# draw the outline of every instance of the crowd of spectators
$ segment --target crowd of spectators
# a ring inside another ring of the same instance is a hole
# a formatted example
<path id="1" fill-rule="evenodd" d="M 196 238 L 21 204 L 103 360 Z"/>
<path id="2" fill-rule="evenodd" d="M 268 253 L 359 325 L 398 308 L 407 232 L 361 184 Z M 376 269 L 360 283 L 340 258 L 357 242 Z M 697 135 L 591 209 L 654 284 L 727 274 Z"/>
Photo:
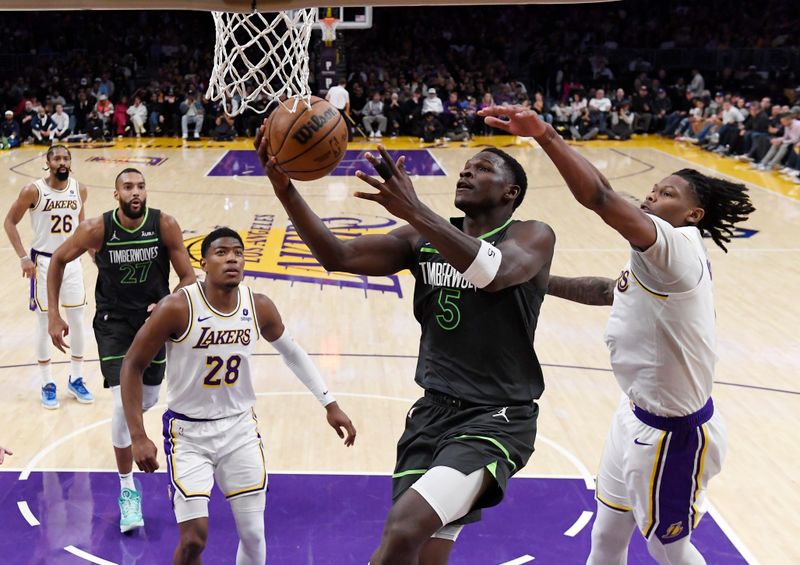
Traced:
<path id="1" fill-rule="evenodd" d="M 641 0 L 581 5 L 375 8 L 373 29 L 342 32 L 337 42 L 356 131 L 373 138 L 408 134 L 427 141 L 493 134 L 476 113 L 485 105 L 513 103 L 529 106 L 567 137 L 584 140 L 598 138 L 625 140 L 638 133 L 660 133 L 683 140 L 691 140 L 718 153 L 751 158 L 764 169 L 774 165 L 795 167 L 792 137 L 797 117 L 797 69 L 787 62 L 797 61 L 800 44 L 787 2 L 768 0 L 757 4 L 711 0 L 701 6 Z M 211 71 L 214 39 L 210 15 L 200 12 L 56 12 L 44 21 L 33 13 L 11 12 L 0 23 L 5 52 L 0 57 L 0 103 L 5 113 L 0 135 L 2 146 L 65 140 L 93 140 L 124 136 L 176 136 L 189 140 L 202 136 L 224 139 L 253 134 L 261 117 L 252 111 L 234 119 L 203 97 Z M 764 65 L 698 65 L 697 69 L 656 65 L 645 57 L 623 60 L 616 54 L 625 49 L 681 49 L 729 51 L 741 48 L 780 49 L 784 56 Z M 733 126 L 745 133 L 733 140 Z M 770 108 L 764 111 L 763 98 L 770 98 Z M 793 115 L 785 137 L 787 113 Z"/>

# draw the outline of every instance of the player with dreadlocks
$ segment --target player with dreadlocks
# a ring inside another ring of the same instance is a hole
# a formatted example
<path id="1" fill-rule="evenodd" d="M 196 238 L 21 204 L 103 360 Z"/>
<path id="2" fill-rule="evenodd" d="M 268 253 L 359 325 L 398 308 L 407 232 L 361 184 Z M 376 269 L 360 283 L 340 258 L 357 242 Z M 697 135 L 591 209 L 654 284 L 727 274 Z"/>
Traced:
<path id="1" fill-rule="evenodd" d="M 613 306 L 604 336 L 610 350 L 612 368 L 624 394 L 611 426 L 597 479 L 597 514 L 592 532 L 592 547 L 588 564 L 627 564 L 627 547 L 636 526 L 646 538 L 649 553 L 661 564 L 705 564 L 705 560 L 691 542 L 691 534 L 705 510 L 705 490 L 708 480 L 719 472 L 727 447 L 725 424 L 712 405 L 711 393 L 716 355 L 712 273 L 702 237 L 705 232 L 725 251 L 735 225 L 754 211 L 745 186 L 704 175 L 692 169 L 681 169 L 657 183 L 638 208 L 612 189 L 603 174 L 571 148 L 533 112 L 518 106 L 481 109 L 487 125 L 515 134 L 534 137 L 558 169 L 576 199 L 622 235 L 631 245 L 630 259 L 617 280 L 593 277 L 569 278 L 550 276 L 548 294 L 585 304 Z"/>

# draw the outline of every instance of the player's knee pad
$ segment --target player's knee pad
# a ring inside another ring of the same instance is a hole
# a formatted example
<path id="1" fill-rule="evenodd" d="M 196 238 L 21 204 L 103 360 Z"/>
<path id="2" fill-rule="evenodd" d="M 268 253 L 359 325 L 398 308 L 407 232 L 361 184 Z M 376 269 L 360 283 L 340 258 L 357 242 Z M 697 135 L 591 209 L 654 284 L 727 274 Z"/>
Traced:
<path id="1" fill-rule="evenodd" d="M 70 329 L 69 334 L 71 355 L 80 358 L 84 357 L 85 347 L 85 306 L 78 306 L 80 307 L 68 308 L 65 309 L 68 324 Z"/>
<path id="2" fill-rule="evenodd" d="M 466 475 L 455 469 L 443 466 L 435 466 L 428 471 L 410 487 L 416 491 L 424 498 L 437 514 L 444 525 L 463 517 L 471 510 L 480 492 L 484 477 L 485 470 L 481 468 L 468 475 Z"/>
<path id="3" fill-rule="evenodd" d="M 124 413 L 121 397 L 121 393 L 120 386 L 115 386 L 110 388 L 113 398 L 113 404 L 111 421 L 112 445 L 116 448 L 123 449 L 131 446 L 131 439 Z"/>
<path id="4" fill-rule="evenodd" d="M 264 563 L 266 558 L 266 543 L 264 529 L 264 514 L 266 494 L 261 492 L 245 496 L 238 497 L 231 500 L 231 506 L 240 540 L 236 561 L 237 565 Z"/>
<path id="5" fill-rule="evenodd" d="M 47 313 L 37 311 L 36 316 L 37 320 L 36 339 L 35 343 L 37 360 L 40 361 L 49 361 L 51 357 L 50 348 L 51 341 L 48 330 L 48 317 Z"/>
<path id="6" fill-rule="evenodd" d="M 650 554 L 660 565 L 705 565 L 706 562 L 700 553 L 691 543 L 691 538 L 688 536 L 671 543 L 664 544 L 659 540 L 657 536 L 653 535 L 647 541 L 647 547 Z"/>
<path id="7" fill-rule="evenodd" d="M 143 385 L 142 402 L 142 408 L 144 412 L 148 410 L 157 404 L 159 397 L 160 389 L 160 385 Z"/>

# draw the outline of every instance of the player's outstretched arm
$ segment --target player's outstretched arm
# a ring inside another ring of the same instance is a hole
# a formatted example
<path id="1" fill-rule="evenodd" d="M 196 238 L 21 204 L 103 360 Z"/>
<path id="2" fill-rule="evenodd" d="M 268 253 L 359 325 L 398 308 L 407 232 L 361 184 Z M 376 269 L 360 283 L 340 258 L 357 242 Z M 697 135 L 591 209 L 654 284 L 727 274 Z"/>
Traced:
<path id="1" fill-rule="evenodd" d="M 319 372 L 308 355 L 292 338 L 285 329 L 278 311 L 273 302 L 264 295 L 255 294 L 256 313 L 262 336 L 280 353 L 283 361 L 287 366 L 316 398 L 326 410 L 326 417 L 329 424 L 344 441 L 345 445 L 349 447 L 355 442 L 356 430 L 346 413 L 339 408 L 338 404 L 328 388 Z"/>
<path id="2" fill-rule="evenodd" d="M 361 236 L 344 241 L 337 238 L 311 209 L 287 176 L 267 153 L 268 141 L 264 135 L 265 129 L 263 124 L 257 133 L 254 143 L 261 163 L 272 184 L 274 191 L 290 218 L 294 227 L 321 265 L 328 271 L 337 271 L 376 276 L 389 275 L 410 267 L 414 259 L 413 247 L 418 235 L 413 228 L 406 226 L 394 230 L 388 234 Z"/>
<path id="3" fill-rule="evenodd" d="M 160 231 L 163 242 L 169 252 L 169 256 L 172 266 L 180 280 L 174 290 L 175 291 L 179 288 L 187 286 L 196 282 L 196 275 L 191 263 L 187 250 L 183 243 L 182 231 L 177 221 L 170 215 L 162 213 L 160 217 Z"/>
<path id="4" fill-rule="evenodd" d="M 69 332 L 69 328 L 65 321 L 61 318 L 59 308 L 59 297 L 65 268 L 68 263 L 76 259 L 89 249 L 99 250 L 102 246 L 104 233 L 103 217 L 98 217 L 79 223 L 72 236 L 66 239 L 56 250 L 51 257 L 47 277 L 48 313 L 48 331 L 54 345 L 63 352 L 68 347 L 64 338 Z"/>
<path id="5" fill-rule="evenodd" d="M 521 106 L 494 106 L 480 110 L 478 114 L 485 117 L 486 124 L 513 134 L 534 137 L 555 165 L 578 202 L 597 213 L 606 223 L 617 231 L 635 247 L 641 250 L 649 248 L 656 240 L 656 228 L 646 214 L 612 189 L 606 178 L 587 160 L 568 145 L 564 141 L 552 127 L 541 120 L 536 113 Z"/>
<path id="6" fill-rule="evenodd" d="M 356 176 L 375 189 L 377 193 L 356 192 L 357 197 L 379 203 L 391 213 L 407 221 L 424 237 L 458 270 L 468 276 L 469 269 L 484 250 L 483 245 L 477 238 L 468 235 L 434 212 L 418 199 L 410 177 L 404 167 L 405 157 L 401 155 L 395 162 L 383 146 L 378 145 L 381 161 L 368 152 L 364 157 L 384 176 L 382 181 L 359 171 Z M 528 281 L 551 263 L 556 236 L 548 225 L 540 222 L 528 221 L 515 224 L 509 228 L 508 238 L 497 246 L 502 254 L 493 257 L 500 260 L 495 273 L 487 283 L 478 285 L 484 290 L 496 291 Z"/>
<path id="7" fill-rule="evenodd" d="M 550 275 L 547 294 L 575 302 L 591 305 L 609 306 L 613 304 L 615 280 L 609 278 L 599 277 L 577 277 L 573 278 Z"/>
<path id="8" fill-rule="evenodd" d="M 13 455 L 13 453 L 10 449 L 0 446 L 0 466 L 4 461 L 4 459 L 6 455 Z"/>
<path id="9" fill-rule="evenodd" d="M 139 469 L 145 472 L 154 472 L 159 466 L 156 458 L 157 450 L 155 444 L 147 437 L 144 426 L 142 412 L 142 384 L 144 371 L 170 336 L 183 334 L 188 326 L 189 307 L 186 297 L 181 293 L 175 293 L 162 299 L 153 311 L 148 320 L 137 333 L 123 361 L 120 376 L 121 394 L 125 416 L 131 437 L 133 457 Z"/>
<path id="10" fill-rule="evenodd" d="M 10 242 L 20 260 L 20 265 L 23 277 L 32 278 L 35 274 L 35 266 L 22 242 L 17 226 L 24 216 L 25 212 L 36 205 L 39 195 L 38 188 L 33 184 L 29 184 L 22 188 L 17 198 L 12 204 L 4 220 L 4 228 Z"/>

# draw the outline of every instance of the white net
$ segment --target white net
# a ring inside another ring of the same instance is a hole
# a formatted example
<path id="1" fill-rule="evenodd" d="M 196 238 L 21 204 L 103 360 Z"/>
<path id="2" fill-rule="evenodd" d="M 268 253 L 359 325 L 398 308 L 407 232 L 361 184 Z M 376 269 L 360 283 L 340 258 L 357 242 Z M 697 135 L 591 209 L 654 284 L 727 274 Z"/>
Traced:
<path id="1" fill-rule="evenodd" d="M 211 101 L 221 101 L 226 112 L 234 116 L 242 113 L 249 108 L 262 114 L 276 100 L 293 112 L 301 100 L 309 103 L 311 94 L 309 84 L 309 60 L 308 47 L 317 8 L 309 8 L 268 14 L 258 12 L 248 13 L 213 12 L 216 32 L 216 43 L 213 69 L 206 95 Z"/>

